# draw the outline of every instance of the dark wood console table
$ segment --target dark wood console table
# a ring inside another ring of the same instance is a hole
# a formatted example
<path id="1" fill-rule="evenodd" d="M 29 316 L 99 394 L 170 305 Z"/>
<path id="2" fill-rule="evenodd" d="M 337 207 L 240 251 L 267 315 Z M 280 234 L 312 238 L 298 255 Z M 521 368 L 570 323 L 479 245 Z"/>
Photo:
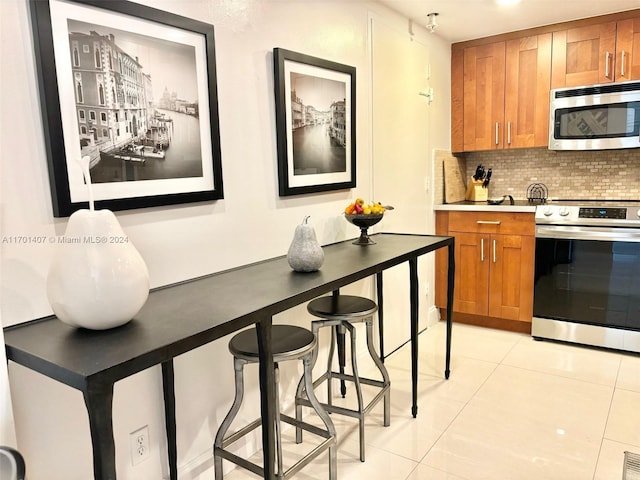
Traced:
<path id="1" fill-rule="evenodd" d="M 412 415 L 417 416 L 418 321 L 418 285 L 417 262 L 419 256 L 448 246 L 448 279 L 445 377 L 449 378 L 454 271 L 454 237 L 394 234 L 377 234 L 372 237 L 378 244 L 364 247 L 352 245 L 350 240 L 323 247 L 326 259 L 320 271 L 312 273 L 296 273 L 291 270 L 284 256 L 271 259 L 154 290 L 137 316 L 124 326 L 104 331 L 93 331 L 69 327 L 53 316 L 6 328 L 4 334 L 8 359 L 81 391 L 87 408 L 93 449 L 94 479 L 99 480 L 116 480 L 115 451 L 112 421 L 112 401 L 115 382 L 155 365 L 162 365 L 163 384 L 170 479 L 177 480 L 177 463 L 173 358 L 248 326 L 255 324 L 260 346 L 260 363 L 259 372 L 265 478 L 274 478 L 275 447 L 273 426 L 275 390 L 272 353 L 270 345 L 272 316 L 374 274 L 378 277 L 378 299 L 381 304 L 382 271 L 405 262 L 409 263 L 411 316 L 410 324 L 413 394 Z"/>

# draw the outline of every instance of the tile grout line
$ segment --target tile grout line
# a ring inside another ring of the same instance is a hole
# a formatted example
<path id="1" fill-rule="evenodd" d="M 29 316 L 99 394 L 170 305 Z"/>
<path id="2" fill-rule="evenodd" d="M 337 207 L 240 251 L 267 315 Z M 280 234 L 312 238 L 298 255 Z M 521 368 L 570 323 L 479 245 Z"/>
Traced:
<path id="1" fill-rule="evenodd" d="M 608 410 L 606 420 L 603 428 L 602 435 L 594 469 L 593 480 L 595 480 L 598 469 L 598 464 L 600 460 L 602 452 L 602 449 L 605 438 L 607 427 L 611 413 L 611 411 L 617 387 L 616 387 L 618 379 L 620 374 L 620 370 L 622 365 L 622 356 L 619 356 L 618 370 L 616 376 L 612 391 Z"/>

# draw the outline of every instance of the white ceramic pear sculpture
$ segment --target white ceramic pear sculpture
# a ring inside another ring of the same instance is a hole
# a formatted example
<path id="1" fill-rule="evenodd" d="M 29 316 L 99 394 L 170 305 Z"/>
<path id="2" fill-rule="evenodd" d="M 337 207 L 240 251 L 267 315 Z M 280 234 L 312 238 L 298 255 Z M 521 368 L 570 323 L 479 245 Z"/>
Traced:
<path id="1" fill-rule="evenodd" d="M 307 224 L 308 216 L 296 227 L 293 239 L 288 251 L 287 257 L 289 265 L 294 271 L 301 272 L 310 272 L 317 271 L 321 266 L 324 260 L 324 252 L 321 247 L 316 238 L 315 231 L 311 225 Z"/>
<path id="2" fill-rule="evenodd" d="M 109 210 L 94 210 L 88 163 L 90 157 L 83 157 L 83 172 L 89 189 L 90 209 L 78 210 L 70 216 L 63 240 L 51 265 L 47 279 L 47 294 L 52 310 L 61 321 L 72 326 L 96 330 L 113 328 L 129 322 L 139 311 L 147 300 L 149 292 L 149 274 L 144 260 L 123 231 L 115 215 Z"/>

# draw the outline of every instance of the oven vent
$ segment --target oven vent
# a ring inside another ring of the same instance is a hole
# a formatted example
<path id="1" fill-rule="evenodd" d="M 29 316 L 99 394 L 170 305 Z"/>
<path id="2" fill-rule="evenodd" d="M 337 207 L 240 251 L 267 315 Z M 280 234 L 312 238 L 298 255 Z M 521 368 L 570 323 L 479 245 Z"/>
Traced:
<path id="1" fill-rule="evenodd" d="M 640 455 L 627 451 L 625 451 L 623 471 L 623 475 L 622 480 L 640 480 Z"/>
<path id="2" fill-rule="evenodd" d="M 640 82 L 627 82 L 629 83 L 608 84 L 575 88 L 559 89 L 553 92 L 555 98 L 564 98 L 580 96 L 595 95 L 613 93 L 619 93 L 636 91 L 640 89 Z"/>

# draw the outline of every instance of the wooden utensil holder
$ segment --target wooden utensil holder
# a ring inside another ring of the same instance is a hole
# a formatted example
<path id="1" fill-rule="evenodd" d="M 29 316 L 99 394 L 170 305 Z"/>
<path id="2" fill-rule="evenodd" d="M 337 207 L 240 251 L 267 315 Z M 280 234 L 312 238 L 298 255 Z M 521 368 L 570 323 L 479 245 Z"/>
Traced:
<path id="1" fill-rule="evenodd" d="M 465 200 L 469 201 L 478 202 L 484 202 L 488 200 L 488 188 L 482 187 L 483 181 L 481 180 L 475 180 L 471 178 L 468 183 L 465 198 Z"/>

